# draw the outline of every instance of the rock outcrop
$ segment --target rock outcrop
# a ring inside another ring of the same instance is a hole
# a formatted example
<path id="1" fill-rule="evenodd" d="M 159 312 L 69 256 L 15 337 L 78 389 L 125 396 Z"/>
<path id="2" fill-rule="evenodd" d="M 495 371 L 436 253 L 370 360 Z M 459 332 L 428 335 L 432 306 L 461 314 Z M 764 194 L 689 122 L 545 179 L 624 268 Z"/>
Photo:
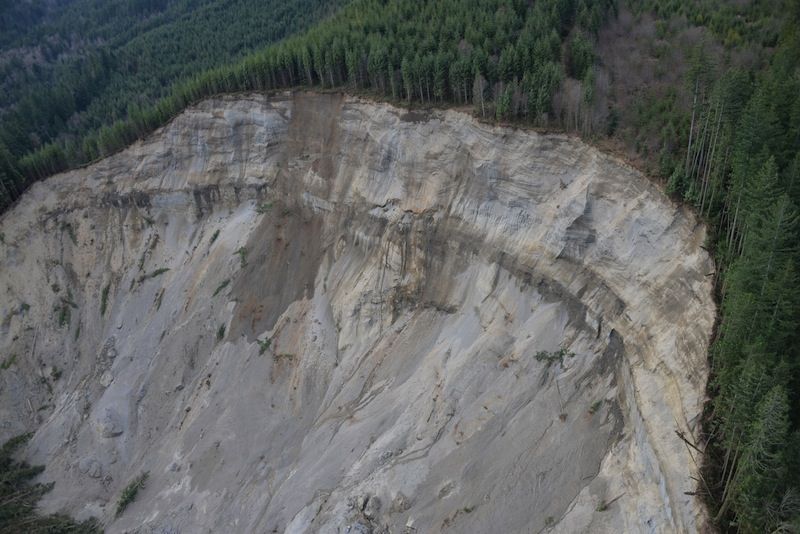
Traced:
<path id="1" fill-rule="evenodd" d="M 270 98 L 258 94 L 212 99 L 193 107 L 144 140 L 102 162 L 37 183 L 1 221 L 0 344 L 6 363 L 0 373 L 0 438 L 35 429 L 26 459 L 48 465 L 42 477 L 57 483 L 42 502 L 45 510 L 100 516 L 109 531 L 174 532 L 690 532 L 703 528 L 705 511 L 692 495 L 698 470 L 691 450 L 675 433 L 696 434 L 707 377 L 706 353 L 716 311 L 711 292 L 713 264 L 702 247 L 706 232 L 690 212 L 674 205 L 639 172 L 573 138 L 484 125 L 457 111 L 416 113 L 338 95 L 301 94 Z M 120 491 L 142 471 L 150 472 L 147 485 L 119 519 L 113 516 Z"/>

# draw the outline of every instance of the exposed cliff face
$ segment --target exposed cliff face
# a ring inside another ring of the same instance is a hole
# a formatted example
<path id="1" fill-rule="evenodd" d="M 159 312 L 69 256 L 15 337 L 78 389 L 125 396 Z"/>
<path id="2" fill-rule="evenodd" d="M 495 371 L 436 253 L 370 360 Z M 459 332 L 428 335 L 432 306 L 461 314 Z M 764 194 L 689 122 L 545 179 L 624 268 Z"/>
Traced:
<path id="1" fill-rule="evenodd" d="M 57 482 L 43 507 L 102 517 L 111 533 L 134 529 L 162 532 L 365 532 L 386 527 L 392 532 L 668 532 L 697 530 L 705 517 L 699 502 L 683 493 L 695 487 L 696 465 L 674 431 L 695 432 L 707 377 L 705 355 L 715 313 L 711 292 L 712 261 L 701 247 L 705 232 L 690 213 L 674 206 L 638 172 L 574 139 L 486 126 L 454 111 L 413 116 L 393 107 L 329 95 L 298 95 L 283 100 L 241 96 L 205 101 L 144 141 L 87 169 L 57 176 L 35 185 L 3 219 L 0 347 L 17 360 L 0 372 L 2 437 L 36 428 L 27 458 L 49 465 L 43 477 Z M 112 517 L 121 489 L 143 469 L 150 472 L 149 483 L 119 520 Z"/>

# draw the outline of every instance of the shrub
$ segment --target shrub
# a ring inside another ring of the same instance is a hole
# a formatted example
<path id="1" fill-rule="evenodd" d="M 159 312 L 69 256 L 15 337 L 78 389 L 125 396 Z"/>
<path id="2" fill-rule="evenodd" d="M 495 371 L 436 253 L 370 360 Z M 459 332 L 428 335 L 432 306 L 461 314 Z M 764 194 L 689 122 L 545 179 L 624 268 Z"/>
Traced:
<path id="1" fill-rule="evenodd" d="M 259 355 L 263 355 L 270 347 L 271 343 L 271 339 L 268 338 L 264 340 L 258 340 L 257 338 L 257 342 L 259 345 Z"/>
<path id="2" fill-rule="evenodd" d="M 209 244 L 209 245 L 213 244 L 218 237 L 220 233 L 220 230 L 218 229 L 216 230 L 215 230 L 211 237 Z"/>
<path id="3" fill-rule="evenodd" d="M 546 362 L 548 368 L 552 363 L 557 361 L 563 365 L 564 357 L 574 357 L 575 353 L 562 348 L 557 351 L 549 352 L 551 351 L 540 351 L 536 353 L 534 357 L 538 361 L 542 362 Z"/>
<path id="4" fill-rule="evenodd" d="M 226 279 L 216 288 L 212 295 L 212 297 L 216 297 L 223 289 L 229 285 L 230 281 L 230 279 Z"/>
<path id="5" fill-rule="evenodd" d="M 101 293 L 101 297 L 100 310 L 101 317 L 104 316 L 105 312 L 107 308 L 108 297 L 110 288 L 110 283 L 103 288 Z"/>
<path id="6" fill-rule="evenodd" d="M 240 264 L 242 268 L 246 266 L 247 265 L 247 261 L 246 257 L 247 255 L 247 251 L 246 247 L 241 247 L 234 252 L 235 255 L 239 255 L 240 259 Z"/>
<path id="7" fill-rule="evenodd" d="M 0 364 L 0 368 L 1 370 L 5 370 L 9 368 L 13 365 L 15 364 L 17 358 L 17 354 L 12 354 L 12 355 L 8 357 L 1 363 Z"/>
<path id="8" fill-rule="evenodd" d="M 70 306 L 66 302 L 62 302 L 62 304 L 59 309 L 58 323 L 59 327 L 63 327 L 69 324 L 71 315 Z"/>
<path id="9" fill-rule="evenodd" d="M 144 488 L 150 472 L 143 472 L 129 483 L 122 492 L 118 501 L 116 510 L 115 517 L 120 517 L 127 507 L 129 505 L 135 500 L 138 494 L 139 490 Z"/>
<path id="10" fill-rule="evenodd" d="M 140 277 L 138 282 L 141 283 L 149 279 L 151 279 L 161 275 L 166 272 L 170 270 L 169 268 L 160 268 L 147 274 Z"/>
<path id="11" fill-rule="evenodd" d="M 36 505 L 40 498 L 52 488 L 52 484 L 31 483 L 32 479 L 44 470 L 44 466 L 31 466 L 24 462 L 19 462 L 13 458 L 14 453 L 31 438 L 31 434 L 25 434 L 11 439 L 0 447 L 0 509 L 0 532 L 9 533 L 60 533 L 91 534 L 102 532 L 94 519 L 77 524 L 72 518 L 61 515 L 37 516 L 35 513 Z"/>

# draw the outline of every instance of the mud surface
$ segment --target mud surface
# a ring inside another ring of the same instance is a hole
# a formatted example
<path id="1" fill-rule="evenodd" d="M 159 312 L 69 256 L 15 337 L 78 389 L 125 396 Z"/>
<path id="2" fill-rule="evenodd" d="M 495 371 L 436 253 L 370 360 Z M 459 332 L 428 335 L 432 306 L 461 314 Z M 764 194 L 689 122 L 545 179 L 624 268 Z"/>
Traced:
<path id="1" fill-rule="evenodd" d="M 45 510 L 100 517 L 110 532 L 675 532 L 699 530 L 705 519 L 701 504 L 683 493 L 694 489 L 695 464 L 674 430 L 695 433 L 707 375 L 705 355 L 715 313 L 711 292 L 712 263 L 703 248 L 704 228 L 633 169 L 573 139 L 488 126 L 455 111 L 416 113 L 337 95 L 300 94 L 274 100 L 258 95 L 208 99 L 143 141 L 90 167 L 37 183 L 0 222 L 0 351 L 14 361 L 0 371 L 0 438 L 35 430 L 26 457 L 48 466 L 42 478 L 57 483 L 42 503 Z M 122 488 L 141 471 L 150 471 L 148 485 L 119 519 L 113 515 Z"/>

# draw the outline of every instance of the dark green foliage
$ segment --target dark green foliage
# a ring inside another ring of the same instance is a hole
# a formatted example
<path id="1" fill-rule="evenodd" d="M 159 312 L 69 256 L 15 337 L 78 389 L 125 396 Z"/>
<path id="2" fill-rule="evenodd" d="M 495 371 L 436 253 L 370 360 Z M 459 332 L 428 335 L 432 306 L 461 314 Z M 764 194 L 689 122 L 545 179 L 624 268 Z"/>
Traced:
<path id="1" fill-rule="evenodd" d="M 221 324 L 218 328 L 216 335 L 217 340 L 220 341 L 225 337 L 226 328 L 224 324 Z"/>
<path id="2" fill-rule="evenodd" d="M 240 259 L 240 265 L 243 269 L 247 264 L 247 248 L 245 247 L 241 247 L 235 251 L 233 255 L 238 255 Z"/>
<path id="3" fill-rule="evenodd" d="M 145 281 L 159 276 L 170 270 L 169 268 L 160 268 L 141 276 L 138 280 L 139 284 Z"/>
<path id="4" fill-rule="evenodd" d="M 748 532 L 774 531 L 781 522 L 792 519 L 791 515 L 800 512 L 800 502 L 791 509 L 781 510 L 781 503 L 787 491 L 797 491 L 789 486 L 798 481 L 787 479 L 787 456 L 798 453 L 788 448 L 789 442 L 788 400 L 785 390 L 780 386 L 775 386 L 769 390 L 759 404 L 750 428 L 748 443 L 740 459 L 734 491 L 737 519 L 741 530 Z"/>
<path id="5" fill-rule="evenodd" d="M 221 283 L 219 285 L 215 290 L 212 295 L 212 297 L 214 297 L 218 295 L 221 291 L 229 285 L 230 281 L 230 279 L 226 279 Z"/>
<path id="6" fill-rule="evenodd" d="M 577 79 L 583 79 L 587 72 L 594 62 L 592 45 L 588 38 L 581 32 L 577 32 L 571 41 L 567 42 L 566 55 L 566 61 L 567 71 L 570 76 Z"/>
<path id="7" fill-rule="evenodd" d="M 256 340 L 259 345 L 259 355 L 263 355 L 270 348 L 271 344 L 271 340 L 272 339 L 268 338 L 264 340 Z"/>
<path id="8" fill-rule="evenodd" d="M 537 361 L 546 363 L 547 367 L 556 362 L 563 365 L 564 357 L 574 357 L 575 353 L 562 348 L 557 351 L 549 352 L 551 351 L 539 351 L 534 356 Z"/>
<path id="9" fill-rule="evenodd" d="M 110 288 L 110 283 L 103 287 L 101 294 L 100 313 L 103 317 L 107 308 L 109 292 Z"/>
<path id="10" fill-rule="evenodd" d="M 61 515 L 39 516 L 35 514 L 36 505 L 40 498 L 52 488 L 52 484 L 31 483 L 33 479 L 45 469 L 41 466 L 32 466 L 14 459 L 13 455 L 30 438 L 31 434 L 26 434 L 10 439 L 0 449 L 0 532 L 11 533 L 55 534 L 59 533 L 86 534 L 103 532 L 94 520 L 78 523 L 66 516 Z"/>
<path id="11" fill-rule="evenodd" d="M 118 501 L 115 513 L 115 517 L 118 517 L 122 515 L 127 507 L 135 500 L 140 490 L 144 488 L 150 472 L 143 472 L 131 481 L 123 490 Z"/>
<path id="12" fill-rule="evenodd" d="M 168 94 L 173 83 L 192 79 L 207 69 L 224 65 L 304 28 L 339 7 L 339 0 L 199 0 L 142 2 L 82 0 L 46 3 L 47 7 L 23 8 L 2 4 L 0 12 L 0 58 L 0 121 L 0 206 L 16 199 L 32 177 L 40 177 L 111 153 L 157 126 L 155 120 L 165 120 L 167 107 L 154 105 Z M 36 156 L 22 157 L 35 151 Z"/>
<path id="13" fill-rule="evenodd" d="M 4 359 L 0 365 L 0 370 L 5 370 L 11 367 L 16 362 L 17 356 L 16 354 L 13 354 L 8 357 Z"/>
<path id="14" fill-rule="evenodd" d="M 63 327 L 69 325 L 71 317 L 71 306 L 66 302 L 62 300 L 61 304 L 58 308 L 58 323 L 59 327 Z"/>
<path id="15" fill-rule="evenodd" d="M 489 113 L 504 119 L 524 119 L 540 125 L 560 124 L 549 115 L 552 97 L 566 73 L 584 80 L 593 60 L 593 37 L 612 0 L 539 0 L 535 3 L 492 0 L 441 0 L 434 2 L 355 0 L 335 16 L 307 32 L 253 54 L 232 65 L 205 70 L 239 54 L 222 52 L 205 61 L 184 60 L 196 52 L 171 43 L 170 31 L 160 29 L 159 21 L 169 28 L 179 6 L 170 6 L 152 18 L 152 32 L 147 25 L 122 29 L 110 48 L 72 67 L 75 76 L 59 76 L 58 93 L 41 96 L 30 102 L 23 97 L 7 118 L 0 140 L 0 172 L 8 185 L 0 200 L 6 206 L 32 181 L 73 166 L 111 154 L 168 121 L 188 105 L 203 98 L 223 92 L 276 89 L 300 85 L 355 88 L 406 101 L 470 103 L 476 74 L 484 77 Z M 239 20 L 229 38 L 206 37 L 201 50 L 225 48 L 245 40 L 254 45 L 271 39 L 246 33 L 254 22 Z M 192 32 L 190 24 L 213 28 L 228 28 L 217 16 L 248 16 L 256 1 L 238 0 L 243 7 L 227 7 L 209 23 L 190 19 L 174 23 L 181 36 Z M 293 0 L 284 10 L 304 11 L 303 21 L 322 13 L 324 2 Z M 176 47 L 167 60 L 150 61 L 168 43 Z M 91 9 L 83 16 L 91 20 L 96 11 Z M 89 31 L 83 20 L 74 24 Z M 167 82 L 183 80 L 167 89 Z M 271 13 L 268 5 L 258 14 Z M 220 0 L 205 0 L 212 7 Z M 75 0 L 78 5 L 91 0 Z M 208 41 L 221 46 L 205 46 Z M 116 17 L 109 24 L 120 24 Z"/>
<path id="16" fill-rule="evenodd" d="M 691 24 L 708 27 L 727 48 L 747 44 L 767 45 L 774 46 L 777 39 L 779 27 L 775 17 L 785 6 L 781 0 L 762 0 L 758 2 L 733 2 L 726 0 L 696 0 L 686 1 L 664 0 L 641 0 L 631 3 L 632 7 L 639 10 L 652 12 L 655 16 L 666 19 L 673 17 L 685 17 Z"/>
<path id="17" fill-rule="evenodd" d="M 213 244 L 215 242 L 218 237 L 220 233 L 220 230 L 218 229 L 216 230 L 215 230 L 210 239 L 210 240 L 209 244 Z"/>
<path id="18" fill-rule="evenodd" d="M 800 280 L 796 271 L 800 255 L 800 228 L 798 178 L 795 161 L 800 150 L 800 137 L 792 110 L 800 106 L 800 39 L 798 10 L 787 20 L 770 67 L 750 81 L 736 72 L 725 73 L 709 86 L 706 99 L 698 99 L 696 129 L 685 160 L 677 162 L 669 187 L 691 202 L 715 224 L 722 316 L 718 337 L 712 348 L 714 411 L 709 426 L 710 445 L 705 474 L 713 494 L 708 498 L 721 526 L 744 533 L 791 531 L 789 524 L 800 525 L 800 450 L 792 440 L 798 434 L 800 406 Z M 700 123 L 717 124 L 714 129 L 702 127 Z"/>

